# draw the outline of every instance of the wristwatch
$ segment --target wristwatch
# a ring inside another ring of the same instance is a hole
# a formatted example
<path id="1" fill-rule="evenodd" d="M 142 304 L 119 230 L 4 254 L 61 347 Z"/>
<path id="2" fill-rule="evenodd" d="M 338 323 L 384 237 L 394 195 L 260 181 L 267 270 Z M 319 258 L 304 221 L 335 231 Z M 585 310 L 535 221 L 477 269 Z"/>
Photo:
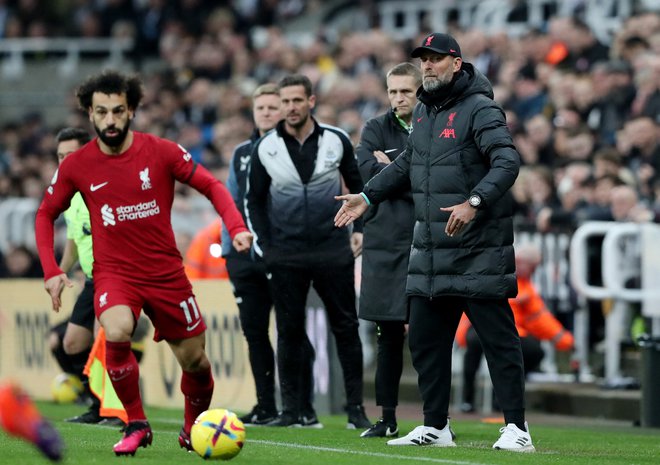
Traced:
<path id="1" fill-rule="evenodd" d="M 468 201 L 470 205 L 471 206 L 476 209 L 477 209 L 481 206 L 482 201 L 481 197 L 477 194 L 473 194 L 469 197 Z"/>

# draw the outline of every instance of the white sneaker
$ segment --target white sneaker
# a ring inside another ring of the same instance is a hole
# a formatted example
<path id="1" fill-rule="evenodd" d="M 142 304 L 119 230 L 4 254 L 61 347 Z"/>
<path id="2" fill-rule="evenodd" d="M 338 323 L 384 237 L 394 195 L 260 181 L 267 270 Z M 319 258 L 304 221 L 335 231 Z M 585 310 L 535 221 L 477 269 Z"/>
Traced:
<path id="1" fill-rule="evenodd" d="M 401 438 L 389 440 L 386 444 L 394 446 L 407 446 L 405 445 L 422 446 L 449 447 L 455 447 L 456 445 L 452 439 L 452 435 L 448 424 L 441 430 L 428 426 L 418 426 L 405 436 Z"/>
<path id="2" fill-rule="evenodd" d="M 511 451 L 516 452 L 535 452 L 531 437 L 529 433 L 529 428 L 527 422 L 525 422 L 525 427 L 527 431 L 520 430 L 515 424 L 511 423 L 500 429 L 501 436 L 493 446 L 494 449 Z"/>

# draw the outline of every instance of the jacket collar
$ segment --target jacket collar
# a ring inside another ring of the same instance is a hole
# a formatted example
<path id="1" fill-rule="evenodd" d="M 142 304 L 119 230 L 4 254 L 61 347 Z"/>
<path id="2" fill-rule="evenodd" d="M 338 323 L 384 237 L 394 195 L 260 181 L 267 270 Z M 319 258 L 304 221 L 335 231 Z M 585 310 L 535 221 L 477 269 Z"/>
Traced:
<path id="1" fill-rule="evenodd" d="M 461 70 L 457 73 L 449 86 L 438 93 L 431 94 L 425 91 L 422 86 L 418 89 L 417 94 L 419 101 L 427 106 L 438 110 L 441 108 L 451 106 L 457 101 L 462 99 L 470 95 L 480 93 L 485 95 L 492 99 L 493 95 L 492 86 L 486 77 L 471 64 L 463 61 Z"/>

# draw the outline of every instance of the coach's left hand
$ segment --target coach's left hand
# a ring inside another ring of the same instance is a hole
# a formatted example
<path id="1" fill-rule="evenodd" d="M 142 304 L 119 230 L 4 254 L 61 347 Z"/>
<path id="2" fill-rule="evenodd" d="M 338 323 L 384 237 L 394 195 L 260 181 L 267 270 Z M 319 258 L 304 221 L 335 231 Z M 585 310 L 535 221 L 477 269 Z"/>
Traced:
<path id="1" fill-rule="evenodd" d="M 452 238 L 455 234 L 462 232 L 466 225 L 473 220 L 476 215 L 476 209 L 469 204 L 467 200 L 466 202 L 453 206 L 440 208 L 441 211 L 449 212 L 451 213 L 446 226 L 445 233 Z"/>

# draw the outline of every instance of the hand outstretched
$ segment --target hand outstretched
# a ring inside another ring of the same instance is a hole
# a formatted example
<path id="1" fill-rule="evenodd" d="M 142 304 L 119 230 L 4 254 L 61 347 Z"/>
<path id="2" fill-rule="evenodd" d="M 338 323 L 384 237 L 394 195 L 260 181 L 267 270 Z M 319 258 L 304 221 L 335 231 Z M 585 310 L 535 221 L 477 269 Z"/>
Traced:
<path id="1" fill-rule="evenodd" d="M 341 227 L 346 226 L 352 223 L 368 210 L 368 206 L 364 198 L 361 194 L 347 194 L 345 195 L 335 196 L 335 199 L 343 201 L 343 205 L 337 213 L 334 219 L 334 223 L 336 227 Z"/>

